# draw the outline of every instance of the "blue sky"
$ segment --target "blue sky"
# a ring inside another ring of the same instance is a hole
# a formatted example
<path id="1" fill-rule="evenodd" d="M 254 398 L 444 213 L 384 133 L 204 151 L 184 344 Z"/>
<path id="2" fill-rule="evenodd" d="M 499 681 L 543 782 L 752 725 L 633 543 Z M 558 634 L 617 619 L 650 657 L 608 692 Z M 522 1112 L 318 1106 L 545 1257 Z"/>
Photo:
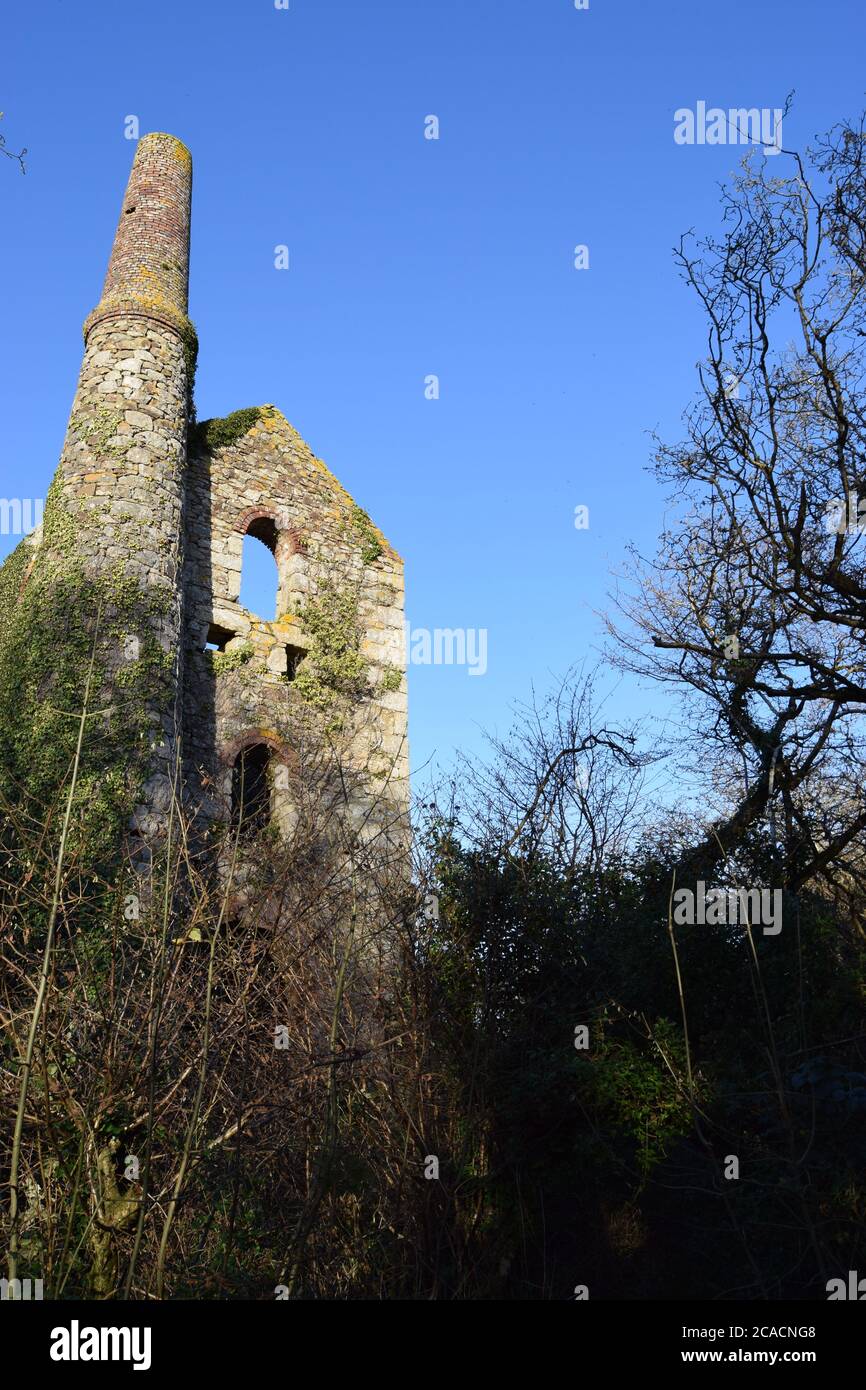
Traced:
<path id="1" fill-rule="evenodd" d="M 742 156 L 739 146 L 676 145 L 673 112 L 684 106 L 779 108 L 794 90 L 783 143 L 797 147 L 863 105 L 864 11 L 850 0 L 734 0 L 713 7 L 686 0 L 593 0 L 584 12 L 568 0 L 291 0 L 287 11 L 266 0 L 12 3 L 6 7 L 0 73 L 1 128 L 10 148 L 28 147 L 26 178 L 6 159 L 0 166 L 4 323 L 0 352 L 4 428 L 2 495 L 43 498 L 58 458 L 81 358 L 81 323 L 98 298 L 134 146 L 124 136 L 126 116 L 138 116 L 141 131 L 168 130 L 190 145 L 195 169 L 190 310 L 202 340 L 196 399 L 200 419 L 264 401 L 277 404 L 406 558 L 407 612 L 413 627 L 484 628 L 488 633 L 488 671 L 417 665 L 410 669 L 412 764 L 448 763 L 455 748 L 478 748 L 483 728 L 505 731 L 511 704 L 587 657 L 602 639 L 598 615 L 629 540 L 652 552 L 665 499 L 649 472 L 652 429 L 675 440 L 704 348 L 703 322 L 671 259 L 680 232 L 718 227 L 718 187 Z M 625 684 L 615 697 L 623 713 L 663 708 L 660 697 Z M 274 269 L 274 247 L 289 246 L 290 270 Z M 574 529 L 575 506 L 589 506 L 589 530 Z M 573 268 L 577 244 L 589 247 L 589 270 Z M 423 138 L 429 114 L 441 122 L 438 141 Z M 440 378 L 440 399 L 425 399 L 425 378 Z M 0 555 L 17 542 L 2 535 Z"/>

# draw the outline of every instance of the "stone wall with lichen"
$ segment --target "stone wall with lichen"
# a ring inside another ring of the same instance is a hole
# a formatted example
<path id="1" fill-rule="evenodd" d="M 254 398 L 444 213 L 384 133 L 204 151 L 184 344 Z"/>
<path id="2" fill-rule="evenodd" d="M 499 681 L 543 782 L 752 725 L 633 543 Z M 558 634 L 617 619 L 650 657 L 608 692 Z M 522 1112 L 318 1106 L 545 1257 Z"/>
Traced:
<path id="1" fill-rule="evenodd" d="M 192 437 L 188 475 L 185 588 L 187 639 L 185 702 L 187 755 L 191 762 L 226 793 L 232 762 L 243 745 L 265 740 L 292 761 L 293 731 L 318 727 L 324 737 L 335 720 L 348 722 L 348 756 L 356 776 L 357 811 L 363 815 L 376 800 L 405 809 L 408 799 L 407 699 L 405 670 L 403 569 L 401 558 L 279 411 L 270 404 L 200 425 Z M 247 533 L 258 536 L 274 553 L 278 575 L 277 620 L 266 622 L 240 605 L 243 542 Z M 223 650 L 205 651 L 209 639 Z"/>
<path id="2" fill-rule="evenodd" d="M 67 508 L 74 521 L 76 554 L 91 574 L 117 575 L 143 595 L 139 611 L 129 616 L 127 629 L 118 635 L 111 665 L 123 680 L 125 670 L 139 660 L 144 646 L 155 645 L 165 658 L 162 678 L 151 694 L 148 713 L 150 757 L 141 797 L 134 814 L 133 829 L 146 843 L 158 837 L 170 794 L 171 772 L 179 730 L 175 709 L 182 672 L 181 576 L 189 380 L 185 346 L 179 334 L 165 325 L 142 318 L 111 317 L 100 321 L 90 331 L 57 479 Z"/>

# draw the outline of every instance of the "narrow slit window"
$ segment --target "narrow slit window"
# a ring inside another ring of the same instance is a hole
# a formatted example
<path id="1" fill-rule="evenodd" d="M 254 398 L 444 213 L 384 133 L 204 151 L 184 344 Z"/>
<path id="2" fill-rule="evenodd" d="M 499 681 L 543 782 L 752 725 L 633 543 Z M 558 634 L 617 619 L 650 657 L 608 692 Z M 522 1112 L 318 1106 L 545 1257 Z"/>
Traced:
<path id="1" fill-rule="evenodd" d="M 292 682 L 296 677 L 298 670 L 306 655 L 305 649 L 293 646 L 286 646 L 286 653 L 287 659 L 286 678 L 288 682 Z"/>

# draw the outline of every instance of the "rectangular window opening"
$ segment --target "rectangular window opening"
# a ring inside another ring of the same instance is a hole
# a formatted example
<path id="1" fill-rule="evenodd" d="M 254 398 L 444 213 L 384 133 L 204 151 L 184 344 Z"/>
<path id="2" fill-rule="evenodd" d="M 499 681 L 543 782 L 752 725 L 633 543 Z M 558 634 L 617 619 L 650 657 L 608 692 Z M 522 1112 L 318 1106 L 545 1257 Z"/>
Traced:
<path id="1" fill-rule="evenodd" d="M 232 631 L 221 627 L 212 623 L 209 627 L 205 647 L 205 651 L 225 652 L 228 642 L 234 638 L 236 634 Z"/>
<path id="2" fill-rule="evenodd" d="M 287 661 L 286 678 L 288 682 L 292 682 L 295 678 L 299 668 L 307 653 L 305 649 L 287 645 L 286 650 Z"/>

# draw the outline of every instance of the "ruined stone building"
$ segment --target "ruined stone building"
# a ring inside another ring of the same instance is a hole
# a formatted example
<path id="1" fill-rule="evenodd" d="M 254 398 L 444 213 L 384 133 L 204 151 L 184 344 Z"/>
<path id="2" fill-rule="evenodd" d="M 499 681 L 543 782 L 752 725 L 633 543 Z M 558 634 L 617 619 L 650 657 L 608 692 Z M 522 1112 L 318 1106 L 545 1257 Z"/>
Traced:
<path id="1" fill-rule="evenodd" d="M 13 605 L 38 601 L 39 584 L 93 626 L 94 609 L 101 613 L 99 682 L 112 688 L 115 740 L 134 735 L 141 770 L 130 824 L 144 851 L 161 835 L 180 767 L 184 798 L 205 818 L 224 819 L 228 805 L 260 823 L 290 826 L 310 761 L 311 729 L 343 744 L 354 816 L 363 821 L 376 803 L 402 815 L 409 797 L 402 561 L 278 409 L 269 404 L 196 425 L 192 406 L 197 338 L 187 313 L 192 171 L 189 151 L 172 136 L 155 132 L 138 143 L 101 297 L 84 324 L 85 351 L 58 473 L 48 498 L 44 527 L 25 541 L 0 570 L 6 624 L 0 615 L 0 643 L 14 641 Z M 244 537 L 254 537 L 272 552 L 278 575 L 277 620 L 265 621 L 239 603 Z M 94 780 L 94 796 L 118 769 L 115 749 Z M 21 678 L 31 701 L 42 699 L 39 678 L 26 669 Z M 332 717 L 330 698 L 343 701 L 340 717 Z M 28 775 L 24 748 L 17 777 Z"/>

